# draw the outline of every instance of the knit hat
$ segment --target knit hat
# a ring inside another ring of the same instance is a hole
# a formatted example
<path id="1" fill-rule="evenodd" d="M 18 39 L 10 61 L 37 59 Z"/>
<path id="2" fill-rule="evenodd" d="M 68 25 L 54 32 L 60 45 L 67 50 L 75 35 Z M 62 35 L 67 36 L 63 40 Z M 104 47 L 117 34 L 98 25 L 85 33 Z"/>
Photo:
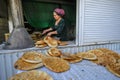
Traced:
<path id="1" fill-rule="evenodd" d="M 56 12 L 58 15 L 63 16 L 65 15 L 65 11 L 63 9 L 57 8 L 53 11 Z"/>

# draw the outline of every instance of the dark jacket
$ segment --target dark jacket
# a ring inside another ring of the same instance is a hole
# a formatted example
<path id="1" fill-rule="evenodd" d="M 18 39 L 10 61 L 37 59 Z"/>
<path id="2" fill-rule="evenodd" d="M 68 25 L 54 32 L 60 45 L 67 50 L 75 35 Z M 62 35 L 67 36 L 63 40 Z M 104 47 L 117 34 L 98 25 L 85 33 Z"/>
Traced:
<path id="1" fill-rule="evenodd" d="M 58 34 L 55 36 L 61 37 L 63 32 L 63 30 L 65 26 L 65 22 L 63 18 L 62 18 L 58 24 L 59 25 L 55 25 L 51 27 L 53 30 L 53 31 L 57 31 Z"/>

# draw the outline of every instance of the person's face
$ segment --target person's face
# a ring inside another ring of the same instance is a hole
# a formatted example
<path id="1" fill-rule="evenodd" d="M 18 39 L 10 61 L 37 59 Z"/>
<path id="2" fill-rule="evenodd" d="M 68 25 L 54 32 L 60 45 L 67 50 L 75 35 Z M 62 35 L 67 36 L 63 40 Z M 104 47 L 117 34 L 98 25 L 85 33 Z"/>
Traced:
<path id="1" fill-rule="evenodd" d="M 56 12 L 53 12 L 53 18 L 54 16 L 55 20 L 58 20 L 60 18 L 59 14 L 58 16 Z"/>

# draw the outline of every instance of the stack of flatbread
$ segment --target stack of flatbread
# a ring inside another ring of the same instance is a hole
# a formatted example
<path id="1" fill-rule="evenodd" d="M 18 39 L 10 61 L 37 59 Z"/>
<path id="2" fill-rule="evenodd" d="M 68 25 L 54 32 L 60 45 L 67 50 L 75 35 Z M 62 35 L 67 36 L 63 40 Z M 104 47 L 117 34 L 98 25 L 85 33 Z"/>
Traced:
<path id="1" fill-rule="evenodd" d="M 35 47 L 40 48 L 46 47 L 48 45 L 43 41 L 45 40 L 40 40 L 35 43 Z"/>
<path id="2" fill-rule="evenodd" d="M 93 62 L 100 65 L 105 66 L 110 72 L 119 77 L 120 77 L 120 60 L 119 62 L 120 58 L 120 54 L 117 53 L 111 50 L 104 48 L 97 48 L 99 49 L 89 50 L 88 53 L 92 53 L 96 55 L 97 56 L 97 60 L 94 60 Z"/>
<path id="3" fill-rule="evenodd" d="M 58 58 L 57 55 L 58 57 L 61 53 L 59 55 L 58 51 L 59 53 L 59 50 L 55 48 L 57 50 L 55 52 L 57 53 L 50 53 L 52 54 L 52 58 L 51 56 L 42 55 L 44 54 L 33 51 L 27 52 L 26 52 L 21 56 L 23 57 L 21 57 L 15 62 L 14 66 L 16 69 L 23 70 L 32 70 L 36 68 L 42 67 L 43 65 L 49 69 L 55 72 L 63 72 L 69 70 L 70 67 L 68 62 L 62 59 L 63 58 Z M 52 47 L 53 51 L 52 52 L 54 52 L 54 47 L 53 49 Z M 54 57 L 55 56 L 57 57 Z"/>
<path id="4" fill-rule="evenodd" d="M 109 71 L 115 75 L 119 77 L 120 77 L 120 63 L 111 63 L 112 64 L 108 64 L 106 67 L 108 70 Z"/>
<path id="5" fill-rule="evenodd" d="M 62 53 L 62 51 L 61 51 L 57 48 L 52 48 L 48 49 L 48 50 L 46 54 L 48 56 L 54 57 L 58 57 L 64 60 L 65 60 L 70 63 L 74 63 L 82 61 L 82 57 L 75 55 L 77 54 L 66 53 Z"/>
<path id="6" fill-rule="evenodd" d="M 33 32 L 31 35 L 31 37 L 33 40 L 35 42 L 39 40 L 41 38 L 42 34 L 41 32 Z"/>
<path id="7" fill-rule="evenodd" d="M 101 48 L 97 49 L 88 51 L 88 53 L 92 53 L 96 55 L 97 56 L 97 60 L 96 61 L 92 61 L 94 62 L 101 65 L 105 66 L 109 64 L 118 62 L 120 58 L 118 53 L 112 51 L 105 48 Z"/>
<path id="8" fill-rule="evenodd" d="M 31 52 L 25 52 L 22 57 L 17 60 L 14 65 L 15 68 L 21 70 L 31 70 L 37 68 L 44 66 L 43 65 L 41 57 L 42 53 L 40 53 L 33 51 L 29 51 Z"/>
<path id="9" fill-rule="evenodd" d="M 80 57 L 84 59 L 91 60 L 96 60 L 97 58 L 98 57 L 94 54 L 86 52 L 79 52 L 76 54 L 79 58 Z"/>
<path id="10" fill-rule="evenodd" d="M 105 66 L 109 71 L 119 77 L 120 77 L 120 54 L 117 53 L 111 50 L 104 48 L 100 48 L 92 50 L 90 50 L 86 52 L 79 52 L 74 54 L 68 53 L 61 53 L 63 52 L 56 48 L 54 48 L 58 45 L 58 41 L 53 43 L 51 42 L 53 41 L 47 41 L 47 40 L 51 39 L 52 40 L 51 38 L 47 37 L 45 38 L 49 38 L 44 41 L 44 40 L 39 42 L 41 44 L 47 44 L 47 46 L 50 42 L 51 44 L 49 46 L 53 47 L 49 49 L 48 48 L 47 55 L 42 55 L 44 54 L 33 51 L 26 52 L 22 55 L 23 56 L 19 58 L 14 65 L 15 68 L 21 70 L 30 70 L 41 67 L 44 65 L 44 66 L 52 71 L 57 72 L 62 72 L 66 71 L 70 69 L 70 67 L 69 63 L 74 63 L 82 61 L 84 59 L 90 60 L 91 61 L 99 65 Z"/>
<path id="11" fill-rule="evenodd" d="M 13 76 L 8 79 L 10 80 L 53 80 L 53 79 L 48 73 L 41 71 L 36 70 L 32 70 L 30 71 L 24 72 L 14 75 Z"/>
<path id="12" fill-rule="evenodd" d="M 58 45 L 57 40 L 51 37 L 47 36 L 44 38 L 44 42 L 47 43 L 49 47 L 57 47 Z"/>
<path id="13" fill-rule="evenodd" d="M 56 39 L 58 43 L 58 45 L 63 46 L 68 45 L 68 42 L 66 41 L 61 41 Z"/>
<path id="14" fill-rule="evenodd" d="M 51 48 L 47 51 L 46 55 L 54 57 L 59 57 L 63 54 L 62 53 L 58 48 Z"/>
<path id="15" fill-rule="evenodd" d="M 68 43 L 67 42 L 58 40 L 53 38 L 49 36 L 45 36 L 47 37 L 43 37 L 45 38 L 37 41 L 36 40 L 35 47 L 40 48 L 47 47 L 45 46 L 53 47 L 57 47 L 58 45 L 63 46 L 67 45 Z"/>
<path id="16" fill-rule="evenodd" d="M 69 62 L 70 63 L 74 63 L 82 61 L 82 57 L 78 56 L 75 54 L 67 53 L 63 53 L 61 56 L 61 58 Z"/>

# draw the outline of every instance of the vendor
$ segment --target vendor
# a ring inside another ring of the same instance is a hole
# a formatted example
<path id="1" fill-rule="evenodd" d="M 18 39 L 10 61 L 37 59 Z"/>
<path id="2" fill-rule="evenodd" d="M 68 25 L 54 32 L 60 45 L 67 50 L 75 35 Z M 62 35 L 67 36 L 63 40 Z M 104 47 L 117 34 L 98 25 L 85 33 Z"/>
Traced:
<path id="1" fill-rule="evenodd" d="M 51 27 L 47 29 L 43 30 L 42 34 L 45 35 L 43 34 L 47 34 L 47 36 L 54 36 L 55 34 L 55 36 L 60 38 L 61 39 L 63 35 L 62 35 L 64 27 L 65 27 L 65 22 L 63 18 L 64 14 L 65 16 L 65 11 L 63 9 L 57 8 L 53 11 L 53 15 L 55 20 L 54 26 Z"/>

